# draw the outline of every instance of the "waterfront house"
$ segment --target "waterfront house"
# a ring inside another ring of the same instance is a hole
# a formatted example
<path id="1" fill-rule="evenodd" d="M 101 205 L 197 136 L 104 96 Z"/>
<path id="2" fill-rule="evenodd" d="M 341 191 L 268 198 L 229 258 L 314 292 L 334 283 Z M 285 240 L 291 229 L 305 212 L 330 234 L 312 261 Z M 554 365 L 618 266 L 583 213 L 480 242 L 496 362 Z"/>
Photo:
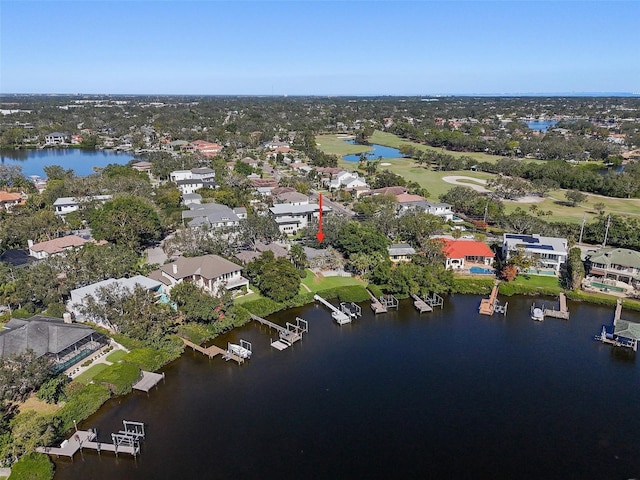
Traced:
<path id="1" fill-rule="evenodd" d="M 69 235 L 57 238 L 48 241 L 35 243 L 31 240 L 28 240 L 29 254 L 31 256 L 38 259 L 43 259 L 53 255 L 60 254 L 71 249 L 80 248 L 90 241 L 76 235 Z"/>
<path id="2" fill-rule="evenodd" d="M 152 277 L 161 280 L 166 286 L 167 290 L 184 281 L 196 284 L 212 294 L 217 295 L 222 289 L 233 290 L 249 286 L 248 280 L 241 275 L 242 267 L 217 255 L 207 255 L 196 257 L 179 257 L 175 262 L 163 265 L 159 270 L 159 274 L 155 273 Z"/>
<path id="3" fill-rule="evenodd" d="M 136 285 L 158 294 L 162 292 L 163 283 L 157 280 L 140 275 L 129 278 L 123 278 L 115 279 L 111 278 L 79 288 L 70 291 L 70 298 L 67 304 L 67 310 L 75 315 L 77 319 L 89 321 L 106 328 L 112 329 L 109 319 L 98 317 L 87 317 L 81 313 L 81 309 L 92 299 L 95 301 L 99 291 L 104 288 L 126 290 L 132 293 Z"/>
<path id="4" fill-rule="evenodd" d="M 68 144 L 71 142 L 71 134 L 67 133 L 54 132 L 49 134 L 45 135 L 45 144 L 49 146 Z"/>
<path id="5" fill-rule="evenodd" d="M 502 253 L 502 257 L 507 261 L 516 251 L 521 251 L 535 262 L 535 265 L 530 269 L 529 273 L 542 273 L 551 272 L 558 274 L 562 265 L 566 262 L 568 251 L 567 238 L 545 237 L 536 234 L 530 235 L 505 233 L 503 236 Z"/>
<path id="6" fill-rule="evenodd" d="M 275 243 L 268 243 L 256 242 L 253 250 L 242 250 L 234 256 L 244 264 L 249 263 L 262 255 L 263 252 L 270 251 L 273 253 L 275 258 L 288 258 L 289 253 L 285 248 Z"/>
<path id="7" fill-rule="evenodd" d="M 600 249 L 592 252 L 588 252 L 585 257 L 585 265 L 588 282 L 589 285 L 598 288 L 606 288 L 610 290 L 627 289 L 637 289 L 640 285 L 640 252 L 623 248 L 613 248 L 609 247 Z"/>
<path id="8" fill-rule="evenodd" d="M 411 261 L 411 256 L 416 254 L 416 250 L 408 244 L 403 243 L 401 244 L 393 244 L 388 247 L 388 253 L 391 260 L 394 263 Z"/>
<path id="9" fill-rule="evenodd" d="M 53 364 L 53 373 L 60 373 L 85 358 L 106 344 L 107 340 L 105 336 L 96 332 L 88 326 L 72 323 L 68 315 L 65 320 L 40 315 L 36 315 L 28 319 L 11 319 L 0 332 L 0 358 L 6 358 L 24 353 L 30 350 L 34 352 L 37 358 L 44 357 L 50 358 Z"/>
<path id="10" fill-rule="evenodd" d="M 455 270 L 465 270 L 471 273 L 490 273 L 494 260 L 494 252 L 483 242 L 472 240 L 460 240 L 442 239 L 443 245 L 443 252 L 446 259 L 445 268 Z"/>

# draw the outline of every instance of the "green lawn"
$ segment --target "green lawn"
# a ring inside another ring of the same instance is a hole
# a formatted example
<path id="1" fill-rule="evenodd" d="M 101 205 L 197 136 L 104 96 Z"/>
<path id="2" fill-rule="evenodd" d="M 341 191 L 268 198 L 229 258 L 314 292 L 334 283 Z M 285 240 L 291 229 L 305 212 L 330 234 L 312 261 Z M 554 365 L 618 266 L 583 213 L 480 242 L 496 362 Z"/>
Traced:
<path id="1" fill-rule="evenodd" d="M 123 350 L 117 350 L 107 355 L 106 360 L 110 362 L 115 363 L 119 362 L 119 361 L 128 353 Z"/>
<path id="2" fill-rule="evenodd" d="M 363 145 L 355 145 L 346 143 L 345 140 L 354 138 L 353 136 L 337 135 L 331 134 L 329 135 L 320 135 L 316 136 L 316 142 L 318 149 L 326 153 L 333 154 L 341 156 L 345 155 L 362 153 L 371 150 L 371 147 Z"/>
<path id="3" fill-rule="evenodd" d="M 307 270 L 307 275 L 301 282 L 308 287 L 313 293 L 328 289 L 346 286 L 360 285 L 365 286 L 367 282 L 351 277 L 326 277 L 316 276 L 309 270 Z M 300 293 L 308 291 L 301 286 Z"/>
<path id="4" fill-rule="evenodd" d="M 84 384 L 88 384 L 92 381 L 95 376 L 104 370 L 109 366 L 103 363 L 99 363 L 94 365 L 74 379 L 74 381 Z"/>
<path id="5" fill-rule="evenodd" d="M 258 293 L 256 292 L 246 295 L 244 295 L 235 299 L 234 300 L 234 304 L 241 305 L 245 303 L 253 301 L 263 297 Z"/>
<path id="6" fill-rule="evenodd" d="M 525 285 L 529 287 L 536 288 L 556 288 L 560 289 L 559 278 L 554 276 L 536 275 L 524 275 L 520 274 L 511 283 L 518 285 Z"/>

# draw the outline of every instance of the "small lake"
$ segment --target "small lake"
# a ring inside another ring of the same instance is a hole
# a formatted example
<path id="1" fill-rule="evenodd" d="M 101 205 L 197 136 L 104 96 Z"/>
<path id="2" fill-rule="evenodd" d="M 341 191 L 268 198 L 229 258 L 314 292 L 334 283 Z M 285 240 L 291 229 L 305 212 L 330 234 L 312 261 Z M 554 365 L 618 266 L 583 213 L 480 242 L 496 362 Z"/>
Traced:
<path id="1" fill-rule="evenodd" d="M 545 132 L 550 128 L 554 127 L 558 122 L 557 120 L 537 120 L 525 122 L 526 124 L 531 130 Z"/>
<path id="2" fill-rule="evenodd" d="M 370 144 L 365 147 L 370 147 L 370 150 L 366 152 L 369 160 L 375 160 L 380 157 L 385 158 L 402 158 L 403 156 L 398 149 L 393 148 L 376 144 Z M 360 154 L 352 154 L 343 156 L 343 160 L 350 162 L 358 162 L 360 159 Z M 355 144 L 355 140 L 349 140 L 345 143 Z"/>
<path id="3" fill-rule="evenodd" d="M 541 323 L 530 320 L 530 304 L 555 306 L 554 298 L 509 297 L 507 315 L 482 316 L 477 313 L 480 296 L 457 295 L 445 298 L 445 307 L 420 316 L 409 300 L 401 301 L 399 310 L 375 316 L 366 302 L 362 304 L 363 317 L 346 326 L 338 327 L 325 307 L 316 304 L 277 313 L 269 318 L 282 325 L 300 316 L 309 322 L 309 333 L 291 348 L 279 352 L 268 344 L 278 335 L 254 322 L 215 339 L 219 347 L 245 339 L 253 344 L 253 358 L 242 366 L 187 350 L 182 357 L 164 368 L 167 378 L 147 394 L 138 392 L 110 400 L 100 411 L 78 426 L 98 428 L 99 439 L 110 441 L 110 433 L 122 429 L 122 419 L 146 422 L 148 434 L 138 459 L 86 451 L 72 461 L 56 459 L 56 480 L 170 479 L 399 479 L 569 479 L 592 480 L 636 478 L 640 471 L 640 369 L 639 360 L 593 340 L 603 324 L 610 324 L 614 308 L 569 302 L 570 320 L 547 319 Z M 637 322 L 640 314 L 624 310 L 623 317 Z"/>
<path id="4" fill-rule="evenodd" d="M 57 164 L 65 169 L 73 169 L 77 176 L 87 176 L 94 173 L 93 167 L 105 167 L 110 164 L 125 164 L 135 158 L 132 154 L 101 150 L 96 151 L 73 148 L 46 148 L 48 149 L 0 150 L 0 165 L 18 165 L 22 167 L 22 172 L 25 177 L 36 175 L 43 178 L 46 176 L 43 167 Z"/>

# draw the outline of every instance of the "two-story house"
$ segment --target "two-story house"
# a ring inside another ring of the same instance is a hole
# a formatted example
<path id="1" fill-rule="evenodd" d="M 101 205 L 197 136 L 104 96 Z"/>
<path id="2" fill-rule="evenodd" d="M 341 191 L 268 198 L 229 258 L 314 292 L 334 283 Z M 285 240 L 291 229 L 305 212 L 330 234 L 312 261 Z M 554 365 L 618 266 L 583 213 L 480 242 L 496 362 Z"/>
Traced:
<path id="1" fill-rule="evenodd" d="M 54 207 L 54 214 L 63 216 L 68 213 L 78 210 L 83 203 L 97 202 L 104 203 L 113 198 L 112 195 L 96 195 L 98 196 L 84 197 L 61 197 L 56 200 L 53 205 Z"/>
<path id="2" fill-rule="evenodd" d="M 275 204 L 269 210 L 272 217 L 276 222 L 281 232 L 290 235 L 294 235 L 302 228 L 306 227 L 319 217 L 320 208 L 318 204 Z M 323 205 L 323 214 L 330 211 L 330 207 Z"/>
<path id="3" fill-rule="evenodd" d="M 207 255 L 198 257 L 180 257 L 174 262 L 160 267 L 160 276 L 151 275 L 166 284 L 168 291 L 177 284 L 184 281 L 194 283 L 214 295 L 220 293 L 223 289 L 230 290 L 238 289 L 244 286 L 248 287 L 249 281 L 241 275 L 242 267 L 217 255 Z"/>
<path id="4" fill-rule="evenodd" d="M 521 251 L 535 262 L 534 269 L 544 269 L 553 270 L 557 275 L 561 267 L 566 261 L 568 253 L 568 246 L 566 238 L 551 237 L 544 237 L 536 234 L 530 235 L 505 233 L 503 236 L 502 253 L 502 257 L 507 261 L 516 251 Z"/>
<path id="5" fill-rule="evenodd" d="M 613 279 L 616 282 L 621 282 L 634 288 L 640 287 L 640 252 L 623 248 L 610 248 L 603 248 L 593 252 L 588 252 L 585 257 L 585 262 L 586 272 L 590 280 L 591 284 L 596 286 L 605 285 L 609 286 L 610 282 L 604 283 L 598 283 Z"/>

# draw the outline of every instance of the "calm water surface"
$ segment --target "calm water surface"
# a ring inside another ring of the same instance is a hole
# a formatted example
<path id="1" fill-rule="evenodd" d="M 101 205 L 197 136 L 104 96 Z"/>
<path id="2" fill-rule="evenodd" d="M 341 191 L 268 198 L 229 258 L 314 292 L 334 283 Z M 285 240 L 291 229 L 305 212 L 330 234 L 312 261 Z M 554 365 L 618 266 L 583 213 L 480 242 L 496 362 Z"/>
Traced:
<path id="1" fill-rule="evenodd" d="M 457 296 L 446 299 L 445 309 L 419 316 L 408 301 L 398 311 L 375 317 L 365 304 L 363 318 L 343 327 L 336 325 L 325 308 L 313 305 L 275 315 L 276 322 L 292 321 L 299 315 L 310 322 L 310 331 L 304 340 L 282 353 L 268 346 L 273 333 L 253 323 L 216 340 L 219 346 L 243 338 L 253 343 L 254 357 L 243 367 L 189 351 L 165 370 L 167 380 L 147 395 L 137 392 L 113 401 L 80 426 L 97 427 L 102 439 L 121 428 L 121 419 L 146 421 L 148 433 L 139 459 L 87 452 L 71 461 L 57 461 L 56 480 L 73 479 L 365 479 L 418 478 L 441 479 L 625 479 L 640 475 L 640 387 L 637 361 L 591 339 L 603 323 L 609 323 L 614 309 L 570 303 L 571 320 L 548 319 L 541 323 L 529 319 L 530 298 L 510 298 L 507 316 L 482 317 L 477 314 L 478 296 Z"/>
<path id="2" fill-rule="evenodd" d="M 366 152 L 369 160 L 376 160 L 380 157 L 387 158 L 402 158 L 403 156 L 398 149 L 390 147 L 375 144 L 371 144 L 367 146 L 372 148 Z M 360 159 L 360 154 L 352 154 L 343 156 L 343 160 L 350 162 L 358 162 Z M 346 143 L 355 144 L 354 140 L 347 140 Z"/>
<path id="3" fill-rule="evenodd" d="M 22 167 L 22 173 L 27 177 L 35 175 L 46 178 L 43 167 L 53 165 L 59 165 L 66 169 L 73 169 L 77 176 L 86 176 L 94 173 L 93 167 L 105 167 L 110 164 L 126 164 L 135 157 L 131 154 L 125 153 L 118 153 L 107 150 L 100 150 L 96 151 L 71 148 L 58 149 L 54 147 L 40 150 L 0 150 L 0 165 L 18 165 Z"/>
<path id="4" fill-rule="evenodd" d="M 533 121 L 525 122 L 529 128 L 533 130 L 538 131 L 546 132 L 550 128 L 554 127 L 558 123 L 557 120 L 537 120 Z"/>

